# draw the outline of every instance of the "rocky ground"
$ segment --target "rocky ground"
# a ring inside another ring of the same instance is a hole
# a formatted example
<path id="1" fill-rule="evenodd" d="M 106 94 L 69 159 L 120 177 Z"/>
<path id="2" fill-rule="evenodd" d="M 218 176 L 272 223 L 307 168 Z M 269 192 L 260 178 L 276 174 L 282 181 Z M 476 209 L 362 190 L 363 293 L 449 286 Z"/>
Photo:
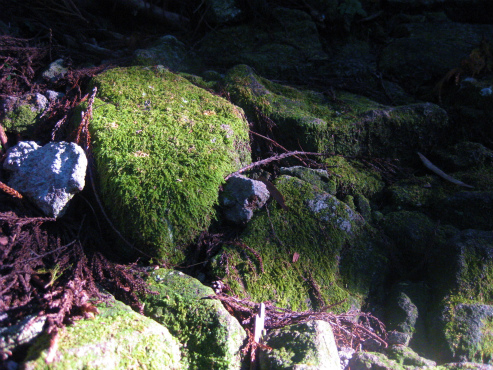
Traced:
<path id="1" fill-rule="evenodd" d="M 241 368 L 257 354 L 259 368 L 368 369 L 488 369 L 493 367 L 493 51 L 493 6 L 484 0 L 409 1 L 395 0 L 288 1 L 121 2 L 40 2 L 2 3 L 0 57 L 2 171 L 0 175 L 1 360 L 3 368 Z M 253 322 L 260 302 L 267 302 L 267 330 L 261 345 L 253 339 Z M 63 185 L 49 171 L 62 172 L 60 162 L 73 169 Z"/>

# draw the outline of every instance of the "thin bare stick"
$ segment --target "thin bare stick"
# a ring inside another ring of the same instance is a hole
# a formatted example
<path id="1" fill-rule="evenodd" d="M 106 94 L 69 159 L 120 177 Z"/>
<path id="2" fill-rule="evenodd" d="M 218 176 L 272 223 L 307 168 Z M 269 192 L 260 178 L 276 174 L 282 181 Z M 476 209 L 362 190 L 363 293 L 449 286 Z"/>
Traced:
<path id="1" fill-rule="evenodd" d="M 289 152 L 289 150 L 285 148 L 274 140 L 270 138 L 255 132 L 250 130 L 249 132 L 257 136 L 269 141 L 278 147 L 286 152 Z M 306 166 L 306 164 L 303 160 L 303 159 L 297 156 L 294 157 L 297 158 L 299 160 Z"/>
<path id="2" fill-rule="evenodd" d="M 421 160 L 426 167 L 436 174 L 444 179 L 457 185 L 469 188 L 474 188 L 473 186 L 469 185 L 466 184 L 448 175 L 437 167 L 432 163 L 423 155 L 421 153 L 417 152 Z"/>
<path id="3" fill-rule="evenodd" d="M 6 193 L 14 197 L 19 199 L 23 199 L 23 197 L 19 192 L 0 181 L 0 189 L 4 191 Z"/>
<path id="4" fill-rule="evenodd" d="M 264 165 L 273 161 L 278 161 L 285 158 L 292 156 L 303 155 L 326 156 L 328 154 L 322 153 L 311 152 L 297 151 L 292 151 L 294 152 L 289 152 L 278 155 L 273 156 L 263 160 L 258 161 L 244 167 L 237 171 L 226 176 L 224 180 L 228 180 L 230 177 L 238 175 L 250 169 Z"/>

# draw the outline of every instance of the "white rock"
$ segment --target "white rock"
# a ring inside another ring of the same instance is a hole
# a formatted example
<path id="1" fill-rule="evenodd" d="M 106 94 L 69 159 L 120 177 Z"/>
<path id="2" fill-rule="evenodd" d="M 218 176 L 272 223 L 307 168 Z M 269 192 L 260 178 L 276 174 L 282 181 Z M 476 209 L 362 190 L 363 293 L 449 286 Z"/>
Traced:
<path id="1" fill-rule="evenodd" d="M 9 149 L 4 165 L 5 169 L 13 172 L 7 184 L 28 198 L 42 210 L 48 217 L 55 217 L 62 216 L 66 210 L 69 200 L 78 192 L 84 188 L 87 163 L 87 159 L 82 148 L 75 143 L 59 142 L 51 142 L 42 147 L 32 141 L 20 143 Z"/>

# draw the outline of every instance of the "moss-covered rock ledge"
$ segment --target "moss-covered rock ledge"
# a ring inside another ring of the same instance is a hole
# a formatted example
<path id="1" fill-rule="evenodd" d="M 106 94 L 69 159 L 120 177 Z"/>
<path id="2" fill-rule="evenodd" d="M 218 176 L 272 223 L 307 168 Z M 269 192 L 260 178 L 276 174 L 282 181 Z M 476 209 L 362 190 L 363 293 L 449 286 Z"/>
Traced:
<path id="1" fill-rule="evenodd" d="M 120 230 L 142 250 L 151 256 L 164 258 L 170 263 L 178 263 L 182 260 L 184 247 L 202 230 L 208 227 L 214 216 L 214 207 L 218 198 L 218 189 L 225 175 L 235 171 L 250 161 L 250 150 L 248 138 L 248 126 L 241 109 L 223 99 L 193 85 L 185 79 L 159 66 L 118 68 L 107 71 L 95 77 L 91 83 L 99 89 L 94 105 L 94 114 L 90 127 L 92 137 L 93 153 L 97 168 L 101 193 L 104 203 Z"/>

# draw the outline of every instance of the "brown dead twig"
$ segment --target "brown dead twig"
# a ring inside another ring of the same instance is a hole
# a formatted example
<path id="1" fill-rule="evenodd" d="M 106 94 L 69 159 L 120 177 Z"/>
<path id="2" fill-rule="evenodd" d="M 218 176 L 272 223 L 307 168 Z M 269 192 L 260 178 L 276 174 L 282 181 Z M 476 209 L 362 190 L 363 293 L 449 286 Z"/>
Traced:
<path id="1" fill-rule="evenodd" d="M 318 311 L 312 311 L 296 312 L 274 306 L 269 302 L 265 302 L 266 317 L 264 326 L 266 330 L 284 327 L 290 325 L 299 324 L 314 320 L 320 320 L 328 322 L 331 325 L 338 347 L 349 347 L 359 350 L 362 343 L 367 339 L 374 339 L 385 347 L 387 347 L 387 342 L 383 339 L 386 335 L 385 327 L 383 323 L 371 314 L 357 311 L 338 314 L 326 311 L 342 302 L 329 306 L 324 307 Z M 220 300 L 228 311 L 237 318 L 248 334 L 248 343 L 243 350 L 244 355 L 248 353 L 254 357 L 257 348 L 269 350 L 268 346 L 255 342 L 253 338 L 255 317 L 259 309 L 260 304 L 244 299 L 240 299 L 223 294 L 213 295 L 208 298 Z"/>
<path id="2" fill-rule="evenodd" d="M 256 167 L 258 167 L 274 161 L 278 161 L 291 156 L 306 155 L 322 156 L 326 156 L 328 154 L 311 152 L 298 151 L 286 152 L 288 153 L 278 154 L 273 156 L 253 163 L 244 167 L 237 171 L 226 176 L 225 181 L 232 177 L 240 174 Z"/>

